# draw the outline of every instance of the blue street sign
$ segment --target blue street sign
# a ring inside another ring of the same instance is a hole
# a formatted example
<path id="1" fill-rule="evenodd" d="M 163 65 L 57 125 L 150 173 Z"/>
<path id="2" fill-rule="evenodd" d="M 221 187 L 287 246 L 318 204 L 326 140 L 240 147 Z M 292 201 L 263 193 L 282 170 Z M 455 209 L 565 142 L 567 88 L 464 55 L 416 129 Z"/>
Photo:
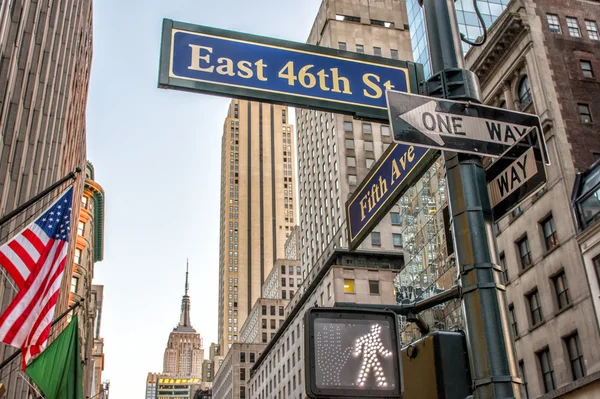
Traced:
<path id="1" fill-rule="evenodd" d="M 392 89 L 404 92 L 417 91 L 417 76 L 421 70 L 412 62 L 400 61 L 251 35 L 177 22 L 165 19 L 163 23 L 163 35 L 159 87 L 179 89 L 295 106 L 325 109 L 330 112 L 352 113 L 364 117 L 387 120 L 387 108 L 385 91 Z"/>
<path id="2" fill-rule="evenodd" d="M 354 250 L 389 211 L 399 199 L 431 165 L 437 157 L 438 151 L 412 145 L 395 143 L 390 146 L 373 167 L 346 203 L 346 208 L 348 224 L 349 247 Z"/>

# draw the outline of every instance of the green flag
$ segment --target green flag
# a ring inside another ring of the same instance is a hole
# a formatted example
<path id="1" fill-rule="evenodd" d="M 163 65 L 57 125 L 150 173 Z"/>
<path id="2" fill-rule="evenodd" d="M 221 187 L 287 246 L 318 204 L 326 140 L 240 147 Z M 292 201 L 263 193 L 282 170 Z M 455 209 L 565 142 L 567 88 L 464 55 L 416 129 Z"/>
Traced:
<path id="1" fill-rule="evenodd" d="M 26 372 L 45 395 L 47 399 L 83 399 L 82 370 L 77 316 L 74 316 L 70 323 L 54 341 L 26 368 Z"/>

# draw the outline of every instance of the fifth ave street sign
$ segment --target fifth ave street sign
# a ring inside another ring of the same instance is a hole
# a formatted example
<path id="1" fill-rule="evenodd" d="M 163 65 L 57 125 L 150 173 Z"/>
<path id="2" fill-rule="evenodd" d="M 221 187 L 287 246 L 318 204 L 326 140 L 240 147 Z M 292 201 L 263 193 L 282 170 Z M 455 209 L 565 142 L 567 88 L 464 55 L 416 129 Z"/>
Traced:
<path id="1" fill-rule="evenodd" d="M 529 128 L 536 127 L 541 133 L 541 124 L 538 116 L 514 111 L 461 101 L 447 100 L 393 91 L 386 91 L 390 123 L 392 127 L 395 141 L 444 150 L 471 153 L 487 156 L 496 157 L 503 153 L 512 145 L 525 135 Z M 547 153 L 543 147 L 544 155 Z"/>
<path id="2" fill-rule="evenodd" d="M 521 139 L 508 149 L 505 153 L 486 169 L 486 179 L 488 183 L 488 191 L 495 223 L 546 184 L 546 172 L 542 152 L 540 136 L 535 128 L 531 128 Z"/>

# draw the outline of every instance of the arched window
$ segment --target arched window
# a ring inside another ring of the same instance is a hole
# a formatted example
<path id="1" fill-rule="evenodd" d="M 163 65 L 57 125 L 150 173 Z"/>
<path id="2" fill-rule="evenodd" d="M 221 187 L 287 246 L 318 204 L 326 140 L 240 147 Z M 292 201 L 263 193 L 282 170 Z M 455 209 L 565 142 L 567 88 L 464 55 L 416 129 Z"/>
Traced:
<path id="1" fill-rule="evenodd" d="M 524 75 L 519 84 L 519 90 L 518 88 L 520 107 L 522 110 L 530 104 L 532 100 L 531 95 L 531 90 L 529 82 L 527 75 Z"/>

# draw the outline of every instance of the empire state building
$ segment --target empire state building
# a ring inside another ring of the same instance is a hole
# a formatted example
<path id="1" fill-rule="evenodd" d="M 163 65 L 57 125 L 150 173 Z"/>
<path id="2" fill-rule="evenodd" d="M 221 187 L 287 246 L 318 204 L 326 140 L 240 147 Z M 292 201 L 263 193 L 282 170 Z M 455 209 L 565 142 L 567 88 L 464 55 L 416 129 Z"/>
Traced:
<path id="1" fill-rule="evenodd" d="M 185 293 L 182 299 L 181 312 L 180 320 L 178 326 L 170 333 L 166 350 L 164 356 L 163 373 L 180 376 L 202 377 L 202 365 L 204 358 L 204 354 L 203 343 L 199 333 L 192 327 L 190 320 L 190 298 L 188 295 L 188 268 L 186 267 Z"/>

